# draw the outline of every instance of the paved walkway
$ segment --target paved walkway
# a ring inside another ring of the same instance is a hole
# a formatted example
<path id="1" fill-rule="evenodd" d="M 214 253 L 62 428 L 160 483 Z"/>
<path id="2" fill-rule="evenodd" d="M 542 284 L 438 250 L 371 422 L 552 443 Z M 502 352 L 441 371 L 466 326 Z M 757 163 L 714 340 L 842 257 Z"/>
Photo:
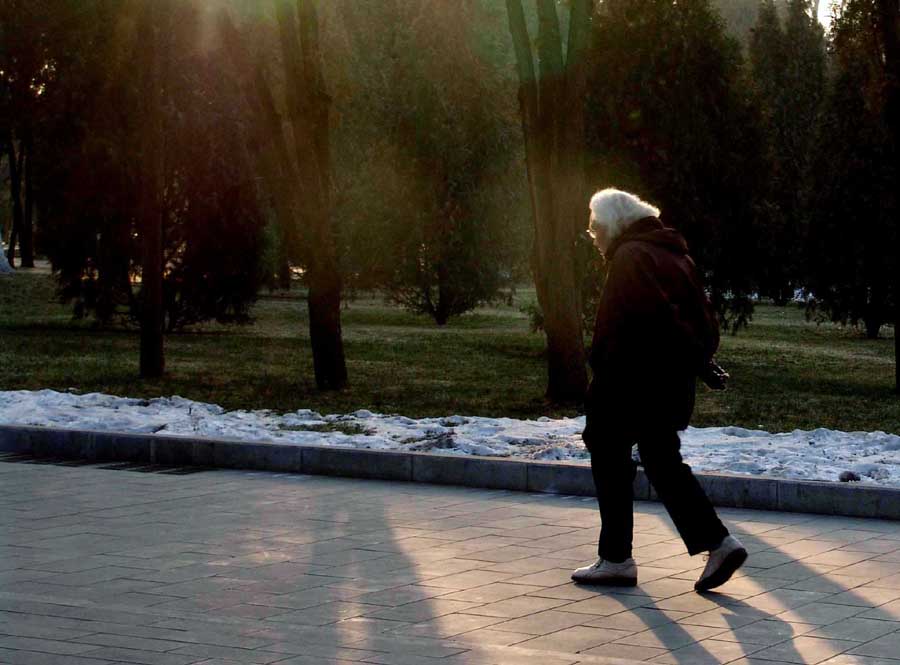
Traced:
<path id="1" fill-rule="evenodd" d="M 659 505 L 638 503 L 636 548 L 641 584 L 635 589 L 615 592 L 576 587 L 568 581 L 570 569 L 593 558 L 598 519 L 593 500 L 395 483 L 215 470 L 188 475 L 0 462 L 0 663 L 106 665 L 111 662 L 176 665 L 380 663 L 386 665 L 435 665 L 623 663 L 620 659 L 695 665 L 729 662 L 744 665 L 827 662 L 831 665 L 900 665 L 900 523 L 740 510 L 721 511 L 752 552 L 749 567 L 718 594 L 701 596 L 691 590 L 704 561 L 688 557 Z"/>

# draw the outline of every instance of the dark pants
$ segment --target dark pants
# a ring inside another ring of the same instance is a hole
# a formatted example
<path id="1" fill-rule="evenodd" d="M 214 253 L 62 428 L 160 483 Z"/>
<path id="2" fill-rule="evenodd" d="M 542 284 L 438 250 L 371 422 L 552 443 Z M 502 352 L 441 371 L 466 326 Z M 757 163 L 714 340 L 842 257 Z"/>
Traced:
<path id="1" fill-rule="evenodd" d="M 728 531 L 719 519 L 712 505 L 687 464 L 683 462 L 680 452 L 680 438 L 674 430 L 635 437 L 646 474 L 666 508 L 691 555 L 714 549 L 728 535 Z M 609 436 L 599 440 L 585 441 L 591 453 L 591 464 L 602 521 L 598 550 L 599 557 L 612 562 L 620 562 L 632 556 L 633 523 L 632 488 L 637 468 L 631 456 L 632 438 L 624 436 Z"/>

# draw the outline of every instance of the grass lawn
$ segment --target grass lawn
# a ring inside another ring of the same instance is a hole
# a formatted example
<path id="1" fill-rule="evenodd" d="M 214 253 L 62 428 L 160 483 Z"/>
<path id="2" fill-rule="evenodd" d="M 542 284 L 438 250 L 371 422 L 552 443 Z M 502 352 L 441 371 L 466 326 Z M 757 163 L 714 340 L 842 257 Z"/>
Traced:
<path id="1" fill-rule="evenodd" d="M 351 387 L 341 393 L 321 394 L 314 387 L 305 303 L 298 297 L 263 297 L 255 309 L 256 323 L 243 327 L 208 326 L 166 338 L 167 374 L 162 380 L 142 381 L 137 377 L 138 337 L 133 330 L 102 330 L 71 319 L 71 308 L 55 302 L 52 279 L 46 274 L 21 272 L 0 280 L 0 390 L 53 388 L 146 397 L 176 394 L 196 400 L 214 402 L 228 408 L 293 410 L 306 407 L 331 414 L 363 408 L 415 417 L 454 414 L 525 417 L 573 415 L 574 411 L 550 408 L 541 397 L 546 383 L 542 335 L 529 333 L 527 318 L 518 311 L 519 305 L 482 308 L 439 329 L 429 320 L 385 305 L 379 297 L 359 298 L 344 310 L 344 335 Z M 855 330 L 806 322 L 801 309 L 760 306 L 749 329 L 723 339 L 719 360 L 733 375 L 730 391 L 719 394 L 700 388 L 694 425 L 735 425 L 772 431 L 825 427 L 846 430 L 883 430 L 900 433 L 900 399 L 893 394 L 893 339 L 867 341 Z M 519 301 L 533 299 L 533 291 L 522 291 Z"/>

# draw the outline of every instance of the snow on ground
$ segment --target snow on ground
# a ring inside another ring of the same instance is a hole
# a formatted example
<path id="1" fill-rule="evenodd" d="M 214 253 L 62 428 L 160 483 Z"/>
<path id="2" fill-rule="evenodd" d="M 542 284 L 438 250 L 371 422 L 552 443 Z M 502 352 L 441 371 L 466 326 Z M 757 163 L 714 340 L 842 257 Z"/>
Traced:
<path id="1" fill-rule="evenodd" d="M 428 451 L 461 455 L 478 455 L 590 463 L 580 437 L 585 418 L 527 420 L 458 416 L 418 419 L 360 411 L 344 415 L 322 415 L 306 409 L 280 415 L 271 411 L 226 411 L 219 406 L 192 401 L 179 397 L 147 399 L 124 398 L 101 394 L 81 394 L 46 391 L 0 391 L 0 424 L 11 424 L 279 442 L 297 444 L 316 444 L 385 450 Z M 684 458 L 695 470 L 816 480 L 837 481 L 843 472 L 855 472 L 861 483 L 900 487 L 900 436 L 879 432 L 845 432 L 823 429 L 775 434 L 735 427 L 691 428 L 682 434 Z"/>

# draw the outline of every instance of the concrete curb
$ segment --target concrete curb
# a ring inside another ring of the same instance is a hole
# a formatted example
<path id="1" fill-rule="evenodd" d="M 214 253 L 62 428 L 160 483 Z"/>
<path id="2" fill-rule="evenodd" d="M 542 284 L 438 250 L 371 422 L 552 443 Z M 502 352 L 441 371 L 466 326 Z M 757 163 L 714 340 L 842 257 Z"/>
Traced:
<path id="1" fill-rule="evenodd" d="M 285 444 L 35 427 L 0 425 L 0 452 L 21 453 L 35 456 L 98 461 L 126 461 L 169 466 L 196 466 L 260 470 L 440 484 L 582 496 L 595 496 L 590 467 L 581 464 L 425 453 L 381 451 L 323 446 Z M 900 520 L 900 489 L 726 474 L 697 474 L 698 479 L 716 506 Z M 656 500 L 656 495 L 640 469 L 634 484 L 635 499 Z"/>

